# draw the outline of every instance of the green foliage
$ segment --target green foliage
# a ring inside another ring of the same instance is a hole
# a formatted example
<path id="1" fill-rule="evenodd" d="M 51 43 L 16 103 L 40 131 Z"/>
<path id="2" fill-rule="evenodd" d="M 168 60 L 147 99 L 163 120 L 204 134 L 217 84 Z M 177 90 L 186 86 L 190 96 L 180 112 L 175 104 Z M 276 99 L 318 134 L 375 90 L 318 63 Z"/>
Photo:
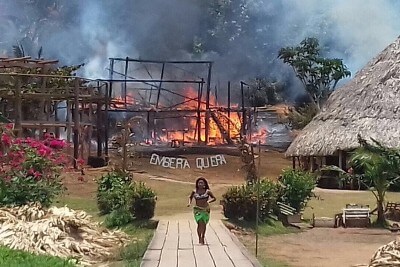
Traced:
<path id="1" fill-rule="evenodd" d="M 58 149 L 51 148 L 47 140 L 41 141 L 28 138 L 15 138 L 12 134 L 10 126 L 0 127 L 0 155 L 0 205 L 24 205 L 33 202 L 37 202 L 44 206 L 49 206 L 55 198 L 63 192 L 64 188 L 60 176 L 61 169 L 68 167 L 68 160 L 61 147 Z M 52 140 L 58 144 L 62 145 L 65 143 Z"/>
<path id="2" fill-rule="evenodd" d="M 306 91 L 311 99 L 318 109 L 320 109 L 320 104 L 327 99 L 340 80 L 351 75 L 351 73 L 343 63 L 341 59 L 334 59 L 324 58 L 320 56 L 319 40 L 315 38 L 305 38 L 300 44 L 299 46 L 281 48 L 278 57 L 283 60 L 283 62 L 290 65 L 294 69 L 296 76 L 300 79 L 304 86 Z"/>
<path id="3" fill-rule="evenodd" d="M 105 220 L 105 224 L 109 227 L 122 226 L 127 224 L 133 221 L 133 219 L 149 219 L 153 217 L 156 203 L 156 196 L 154 191 L 142 182 L 136 182 L 132 181 L 132 177 L 126 172 L 116 170 L 106 174 L 98 181 L 97 200 L 98 208 L 102 214 L 108 214 Z"/>
<path id="4" fill-rule="evenodd" d="M 285 118 L 283 122 L 288 123 L 292 128 L 293 129 L 303 129 L 315 116 L 318 112 L 318 108 L 314 105 L 306 105 L 302 107 L 290 108 L 289 111 L 288 116 Z"/>
<path id="5" fill-rule="evenodd" d="M 64 189 L 62 185 L 61 179 L 57 176 L 52 179 L 48 179 L 36 180 L 33 176 L 25 177 L 21 174 L 22 175 L 16 175 L 11 178 L 10 182 L 6 182 L 2 179 L 0 179 L 0 205 L 22 205 L 26 204 L 30 202 L 38 202 L 45 207 L 50 206 L 53 201 Z"/>
<path id="6" fill-rule="evenodd" d="M 314 176 L 309 173 L 297 170 L 289 169 L 283 171 L 280 180 L 283 186 L 279 199 L 282 202 L 294 208 L 298 211 L 301 211 L 306 205 L 308 200 L 313 196 L 313 192 L 312 192 L 316 185 L 316 181 Z"/>
<path id="7" fill-rule="evenodd" d="M 400 169 L 400 152 L 396 149 L 390 149 L 382 145 L 377 141 L 371 138 L 372 144 L 369 143 L 359 135 L 358 138 L 361 147 L 354 152 L 351 158 L 351 162 L 354 167 L 362 172 L 363 181 L 372 185 L 370 189 L 377 201 L 377 210 L 378 212 L 377 225 L 385 225 L 386 221 L 384 215 L 384 202 L 386 193 L 391 185 L 395 185 L 399 183 Z"/>
<path id="8" fill-rule="evenodd" d="M 125 232 L 134 237 L 134 240 L 126 246 L 122 247 L 120 251 L 119 250 L 118 260 L 123 260 L 125 264 L 123 266 L 135 267 L 139 267 L 141 263 L 141 260 L 152 238 L 154 229 L 157 227 L 157 224 L 152 221 L 136 221 L 127 227 L 123 228 Z"/>
<path id="9" fill-rule="evenodd" d="M 129 174 L 119 170 L 114 170 L 101 177 L 102 178 L 98 181 L 97 198 L 98 207 L 102 215 L 103 214 L 107 214 L 114 210 L 118 210 L 128 205 L 128 199 L 131 189 L 130 185 L 132 181 L 132 179 Z"/>
<path id="10" fill-rule="evenodd" d="M 104 221 L 104 223 L 105 227 L 110 228 L 125 226 L 126 225 L 133 221 L 133 217 L 131 213 L 126 209 L 124 208 L 119 208 L 121 209 L 112 210 L 110 214 L 107 215 Z"/>
<path id="11" fill-rule="evenodd" d="M 63 259 L 51 256 L 40 255 L 36 255 L 26 252 L 22 251 L 14 250 L 4 247 L 0 247 L 0 267 L 17 267 L 21 266 L 28 267 L 35 267 L 39 266 L 44 267 L 71 267 L 76 266 L 71 260 Z"/>
<path id="12" fill-rule="evenodd" d="M 252 221 L 256 219 L 257 205 L 257 184 L 247 183 L 249 184 L 229 188 L 226 193 L 222 197 L 222 203 L 225 217 L 232 219 L 240 219 L 242 218 L 247 221 Z M 260 181 L 259 194 L 260 204 L 259 217 L 263 222 L 268 216 L 274 203 L 275 203 L 279 189 L 279 185 L 271 181 L 265 179 Z"/>
<path id="13" fill-rule="evenodd" d="M 155 196 L 156 198 L 155 192 L 151 188 L 146 186 L 143 182 L 139 182 L 134 184 L 133 190 L 133 194 L 131 195 L 130 204 L 130 209 L 135 218 L 140 220 L 143 219 L 149 219 L 153 217 L 155 208 L 156 201 Z"/>
<path id="14" fill-rule="evenodd" d="M 283 101 L 282 95 L 284 91 L 283 85 L 277 82 L 273 82 L 265 78 L 256 78 L 250 82 L 250 90 L 245 91 L 245 95 L 249 102 L 252 107 L 256 107 L 263 106 L 267 104 L 273 105 Z"/>

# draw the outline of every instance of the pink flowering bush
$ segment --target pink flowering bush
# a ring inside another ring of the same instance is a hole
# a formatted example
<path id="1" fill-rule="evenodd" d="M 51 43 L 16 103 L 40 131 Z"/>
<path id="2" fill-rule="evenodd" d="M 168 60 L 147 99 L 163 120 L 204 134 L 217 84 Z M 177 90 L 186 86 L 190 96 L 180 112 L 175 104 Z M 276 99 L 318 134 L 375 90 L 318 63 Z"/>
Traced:
<path id="1" fill-rule="evenodd" d="M 64 150 L 68 146 L 64 141 L 55 139 L 49 136 L 45 136 L 45 140 L 37 140 L 30 138 L 15 138 L 10 128 L 0 126 L 0 205 L 22 205 L 31 202 L 38 202 L 45 206 L 50 205 L 55 197 L 62 193 L 64 189 L 60 177 L 61 170 L 69 167 L 70 160 Z"/>

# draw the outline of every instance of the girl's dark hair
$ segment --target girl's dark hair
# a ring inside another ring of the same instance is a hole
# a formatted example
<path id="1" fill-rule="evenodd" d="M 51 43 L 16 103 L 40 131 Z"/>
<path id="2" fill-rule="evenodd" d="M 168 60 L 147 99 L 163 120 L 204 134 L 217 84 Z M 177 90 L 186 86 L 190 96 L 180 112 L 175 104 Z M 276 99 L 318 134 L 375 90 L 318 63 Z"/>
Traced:
<path id="1" fill-rule="evenodd" d="M 202 180 L 203 181 L 205 185 L 205 189 L 208 190 L 210 189 L 207 181 L 204 177 L 199 177 L 196 181 L 196 189 L 199 189 L 198 182 Z"/>

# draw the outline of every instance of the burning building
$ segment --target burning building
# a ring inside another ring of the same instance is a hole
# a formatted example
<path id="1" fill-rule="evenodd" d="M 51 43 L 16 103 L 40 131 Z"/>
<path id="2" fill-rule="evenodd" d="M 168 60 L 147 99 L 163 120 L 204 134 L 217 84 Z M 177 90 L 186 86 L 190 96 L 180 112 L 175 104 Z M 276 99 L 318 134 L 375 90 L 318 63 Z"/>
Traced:
<path id="1" fill-rule="evenodd" d="M 231 90 L 230 82 L 225 88 L 219 86 L 211 87 L 211 80 L 213 62 L 207 61 L 155 61 L 126 58 L 111 58 L 109 71 L 110 75 L 108 81 L 110 85 L 109 100 L 110 133 L 114 134 L 119 131 L 112 130 L 125 125 L 133 142 L 162 145 L 170 144 L 171 146 L 201 144 L 214 145 L 237 144 L 243 137 L 252 142 L 265 143 L 271 130 L 266 128 L 266 124 L 260 125 L 260 118 L 266 118 L 259 114 L 260 109 L 247 107 L 244 91 L 249 86 L 242 82 L 239 90 Z"/>

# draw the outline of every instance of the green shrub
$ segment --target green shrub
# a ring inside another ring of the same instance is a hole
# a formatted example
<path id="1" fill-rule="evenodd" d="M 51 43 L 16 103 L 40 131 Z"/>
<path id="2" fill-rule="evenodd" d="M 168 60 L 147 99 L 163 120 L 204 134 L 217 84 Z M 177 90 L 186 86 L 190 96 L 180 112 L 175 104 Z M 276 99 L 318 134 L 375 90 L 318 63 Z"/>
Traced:
<path id="1" fill-rule="evenodd" d="M 155 193 L 151 188 L 146 186 L 143 182 L 133 183 L 133 194 L 131 195 L 130 210 L 134 215 L 136 219 L 149 219 L 153 217 L 155 208 L 156 201 L 156 197 Z"/>
<path id="2" fill-rule="evenodd" d="M 61 171 L 69 167 L 69 161 L 68 156 L 63 150 L 66 146 L 65 141 L 53 139 L 37 140 L 30 138 L 18 138 L 13 135 L 12 129 L 8 126 L 0 125 L 0 205 L 23 205 L 32 202 L 37 202 L 45 206 L 49 206 L 55 198 L 61 194 L 63 190 L 62 182 L 60 178 Z M 57 146 L 52 145 L 57 144 Z"/>
<path id="3" fill-rule="evenodd" d="M 292 169 L 288 169 L 283 171 L 280 181 L 282 184 L 282 190 L 279 197 L 280 201 L 291 206 L 297 210 L 297 211 L 301 211 L 306 205 L 309 199 L 313 196 L 313 192 L 312 192 L 316 185 L 316 180 L 314 176 L 310 173 Z"/>
<path id="4" fill-rule="evenodd" d="M 141 182 L 133 182 L 129 174 L 121 171 L 112 171 L 103 176 L 98 182 L 97 199 L 98 208 L 102 214 L 109 214 L 106 219 L 106 225 L 112 227 L 125 225 L 132 221 L 132 218 L 139 219 L 149 219 L 153 217 L 156 203 L 156 196 L 154 191 Z"/>
<path id="5" fill-rule="evenodd" d="M 128 204 L 128 197 L 132 190 L 131 186 L 131 178 L 129 174 L 118 170 L 114 170 L 116 171 L 109 172 L 105 175 L 98 181 L 97 198 L 97 203 L 101 214 L 107 214 L 113 211 L 113 210 L 117 210 L 127 206 Z"/>
<path id="6" fill-rule="evenodd" d="M 33 177 L 24 177 L 24 175 L 16 175 L 13 177 L 11 177 L 9 183 L 0 178 L 0 205 L 24 205 L 30 202 L 37 202 L 46 207 L 50 206 L 52 202 L 64 189 L 61 180 L 59 176 L 55 176 L 51 179 L 45 179 L 37 180 Z"/>
<path id="7" fill-rule="evenodd" d="M 111 213 L 107 215 L 105 219 L 104 224 L 107 228 L 121 227 L 126 225 L 133 221 L 133 217 L 129 210 L 124 207 L 119 209 L 111 211 Z"/>
<path id="8" fill-rule="evenodd" d="M 229 188 L 222 198 L 223 209 L 225 217 L 232 219 L 243 219 L 247 221 L 253 221 L 256 219 L 257 207 L 257 184 L 247 183 L 249 184 Z M 259 217 L 263 222 L 268 216 L 274 203 L 275 203 L 279 189 L 279 185 L 278 184 L 268 180 L 260 180 L 259 197 L 259 206 L 260 204 Z"/>

